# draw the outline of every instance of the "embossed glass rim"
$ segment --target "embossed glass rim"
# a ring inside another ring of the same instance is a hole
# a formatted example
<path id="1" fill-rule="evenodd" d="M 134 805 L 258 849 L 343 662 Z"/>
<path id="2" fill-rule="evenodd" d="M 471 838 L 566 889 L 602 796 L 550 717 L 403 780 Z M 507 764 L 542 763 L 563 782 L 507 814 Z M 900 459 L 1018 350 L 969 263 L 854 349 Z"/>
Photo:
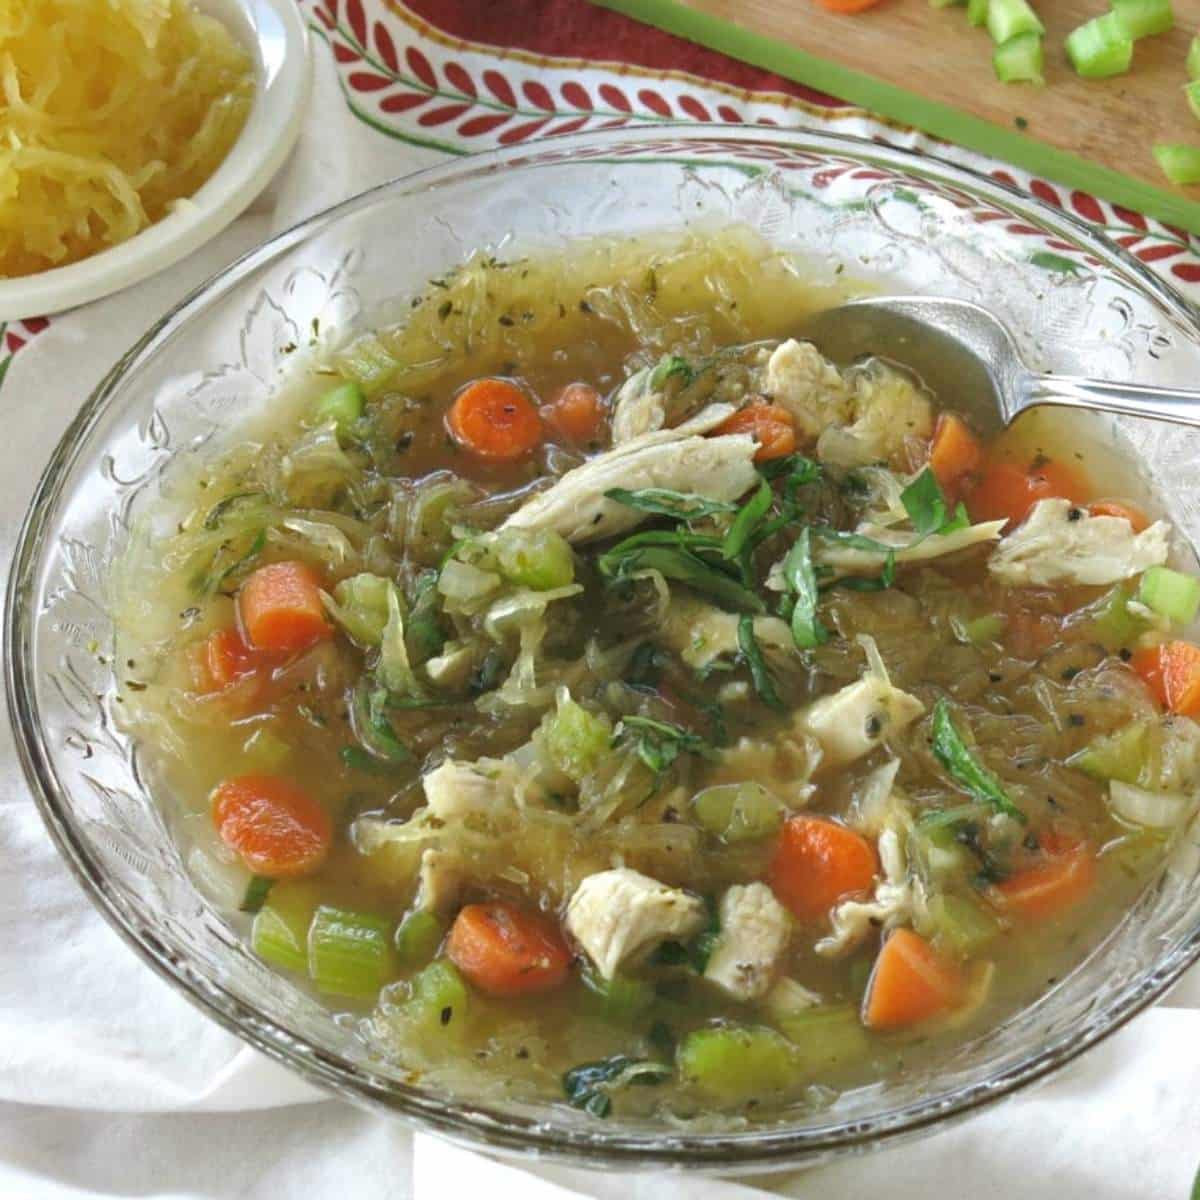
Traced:
<path id="1" fill-rule="evenodd" d="M 385 183 L 310 218 L 248 253 L 185 297 L 122 356 L 68 426 L 39 481 L 20 531 L 8 586 L 4 627 L 5 681 L 14 737 L 23 769 L 46 827 L 68 865 L 102 915 L 150 966 L 226 1029 L 320 1087 L 355 1103 L 404 1117 L 419 1126 L 480 1148 L 570 1161 L 577 1165 L 644 1169 L 670 1167 L 741 1172 L 802 1165 L 916 1136 L 1041 1079 L 1112 1033 L 1164 993 L 1200 955 L 1200 926 L 1191 929 L 1174 950 L 1133 979 L 1101 1013 L 1004 1070 L 874 1117 L 809 1128 L 726 1133 L 631 1134 L 596 1128 L 568 1129 L 490 1106 L 440 1098 L 370 1072 L 290 1031 L 201 971 L 155 931 L 111 880 L 73 821 L 69 797 L 43 733 L 34 681 L 33 634 L 38 621 L 29 602 L 52 524 L 64 500 L 64 483 L 123 380 L 190 319 L 282 253 L 383 197 L 432 191 L 484 170 L 506 171 L 585 158 L 633 166 L 662 161 L 645 153 L 683 143 L 717 150 L 705 163 L 720 167 L 719 148 L 727 145 L 731 154 L 757 147 L 828 156 L 943 185 L 990 203 L 1078 246 L 1150 299 L 1194 345 L 1200 346 L 1200 313 L 1141 262 L 1075 217 L 972 170 L 921 154 L 846 135 L 728 126 L 659 125 L 652 132 L 627 128 L 565 137 L 455 160 Z M 631 146 L 644 154 L 635 160 L 618 157 Z"/>

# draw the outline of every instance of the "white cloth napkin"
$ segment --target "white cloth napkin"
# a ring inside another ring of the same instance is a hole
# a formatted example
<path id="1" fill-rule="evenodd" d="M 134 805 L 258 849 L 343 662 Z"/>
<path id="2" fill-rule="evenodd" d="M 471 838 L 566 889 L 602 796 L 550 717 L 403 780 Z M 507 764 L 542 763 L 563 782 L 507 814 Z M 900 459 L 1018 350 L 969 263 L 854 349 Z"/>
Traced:
<path id="1" fill-rule="evenodd" d="M 801 1175 L 728 1182 L 677 1176 L 627 1176 L 497 1162 L 324 1097 L 205 1018 L 140 962 L 95 913 L 59 860 L 31 803 L 5 721 L 0 737 L 0 1196 L 14 1200 L 145 1197 L 292 1200 L 413 1198 L 435 1200 L 474 1194 L 535 1200 L 588 1196 L 618 1200 L 745 1200 L 769 1193 L 922 1200 L 933 1192 L 978 1198 L 1184 1200 L 1199 1157 L 1200 975 L 1193 974 L 1167 1005 L 1147 1014 L 1056 1080 L 931 1139 Z M 251 212 L 193 258 L 121 295 L 55 319 L 13 362 L 0 394 L 4 431 L 0 476 L 0 552 L 9 563 L 18 525 L 40 469 L 77 405 L 151 319 L 214 271 L 266 236 L 354 191 L 439 160 L 440 152 L 385 137 L 348 112 L 328 50 L 318 41 L 312 116 L 292 161 Z M 785 124 L 796 117 L 764 99 L 757 110 Z M 879 132 L 867 122 L 841 121 L 851 132 Z M 575 71 L 603 77 L 602 66 Z"/>

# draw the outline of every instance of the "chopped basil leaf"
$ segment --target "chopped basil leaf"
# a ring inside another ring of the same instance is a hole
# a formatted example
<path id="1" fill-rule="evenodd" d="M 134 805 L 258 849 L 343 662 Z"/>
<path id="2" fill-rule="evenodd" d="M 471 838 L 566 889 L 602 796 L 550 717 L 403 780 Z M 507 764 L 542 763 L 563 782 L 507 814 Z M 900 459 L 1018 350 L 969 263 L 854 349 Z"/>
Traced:
<path id="1" fill-rule="evenodd" d="M 751 536 L 759 526 L 770 509 L 775 497 L 769 482 L 763 481 L 750 501 L 741 508 L 731 525 L 722 543 L 721 550 L 722 557 L 730 561 L 737 560 L 746 547 Z"/>
<path id="2" fill-rule="evenodd" d="M 920 538 L 932 535 L 949 533 L 969 525 L 969 518 L 962 503 L 951 513 L 948 502 L 932 470 L 927 467 L 902 492 L 901 501 L 912 522 L 913 526 Z"/>
<path id="3" fill-rule="evenodd" d="M 649 385 L 652 391 L 661 389 L 666 382 L 673 377 L 681 377 L 684 386 L 691 382 L 695 375 L 694 371 L 687 360 L 677 355 L 670 355 L 662 358 L 652 371 L 649 378 Z"/>
<path id="4" fill-rule="evenodd" d="M 258 913 L 263 906 L 274 883 L 274 879 L 266 876 L 256 875 L 250 879 L 239 907 L 239 911 L 250 914 Z"/>
<path id="5" fill-rule="evenodd" d="M 682 752 L 694 753 L 708 758 L 716 758 L 716 752 L 706 740 L 699 735 L 674 724 L 640 716 L 625 716 L 621 722 L 614 740 L 619 740 L 627 736 L 632 738 L 638 754 L 644 764 L 657 774 L 669 768 Z"/>
<path id="6" fill-rule="evenodd" d="M 673 1074 L 673 1067 L 661 1062 L 635 1059 L 625 1055 L 615 1055 L 603 1060 L 582 1064 L 565 1072 L 562 1078 L 564 1093 L 570 1104 L 600 1118 L 608 1116 L 611 1111 L 610 1091 L 623 1086 L 634 1085 L 654 1086 L 661 1083 Z"/>
<path id="7" fill-rule="evenodd" d="M 810 530 L 804 528 L 783 562 L 784 578 L 795 599 L 790 618 L 794 643 L 801 649 L 810 649 L 827 641 L 829 634 L 817 617 L 819 593 L 811 552 Z"/>
<path id="8" fill-rule="evenodd" d="M 998 812 L 1009 816 L 1023 823 L 1028 818 L 1011 800 L 999 779 L 975 757 L 962 739 L 951 718 L 949 705 L 945 698 L 940 698 L 935 705 L 931 724 L 932 747 L 936 758 L 968 794 L 989 805 Z"/>
<path id="9" fill-rule="evenodd" d="M 772 674 L 766 662 L 754 632 L 753 617 L 743 616 L 739 621 L 737 634 L 739 649 L 748 666 L 755 689 L 760 698 L 770 707 L 781 710 L 785 707 L 777 691 Z"/>
<path id="10" fill-rule="evenodd" d="M 651 488 L 632 491 L 621 488 L 613 488 L 605 492 L 605 497 L 628 507 L 652 514 L 668 516 L 681 520 L 693 520 L 717 514 L 738 512 L 738 506 L 731 502 L 715 500 L 696 494 L 679 492 L 668 489 Z"/>

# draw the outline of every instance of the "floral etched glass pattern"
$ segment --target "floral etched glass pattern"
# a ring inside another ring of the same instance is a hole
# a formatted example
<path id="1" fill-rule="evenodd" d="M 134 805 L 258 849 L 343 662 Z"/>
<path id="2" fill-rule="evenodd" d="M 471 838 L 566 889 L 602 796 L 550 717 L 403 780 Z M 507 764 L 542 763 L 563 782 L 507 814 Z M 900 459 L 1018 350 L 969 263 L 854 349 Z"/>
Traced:
<path id="1" fill-rule="evenodd" d="M 301 225 L 244 258 L 163 319 L 117 364 L 69 427 L 39 486 L 18 547 L 9 590 L 7 681 L 24 767 L 49 829 L 95 903 L 151 965 L 247 1041 L 334 1092 L 482 1146 L 624 1166 L 681 1165 L 727 1171 L 802 1164 L 928 1130 L 1059 1066 L 1156 998 L 1200 952 L 1200 861 L 1189 837 L 1114 934 L 1041 1002 L 956 1052 L 951 1060 L 848 1095 L 830 1107 L 808 1106 L 749 1127 L 700 1129 L 641 1122 L 599 1122 L 564 1107 L 434 1091 L 385 1058 L 362 1033 L 261 964 L 194 887 L 149 786 L 151 756 L 121 731 L 107 570 L 128 543 L 132 525 L 167 509 L 172 475 L 217 448 L 280 384 L 296 346 L 331 342 L 372 323 L 396 319 L 421 286 L 477 249 L 498 254 L 559 246 L 582 236 L 745 223 L 799 256 L 818 285 L 846 272 L 878 289 L 963 297 L 986 305 L 1010 325 L 1033 367 L 1184 386 L 1200 378 L 1200 324 L 1191 310 L 1138 263 L 1071 218 L 966 171 L 869 143 L 812 134 L 672 127 L 563 138 L 438 167 L 367 193 Z M 1103 430 L 1137 457 L 1185 538 L 1200 534 L 1199 433 L 1119 419 Z"/>

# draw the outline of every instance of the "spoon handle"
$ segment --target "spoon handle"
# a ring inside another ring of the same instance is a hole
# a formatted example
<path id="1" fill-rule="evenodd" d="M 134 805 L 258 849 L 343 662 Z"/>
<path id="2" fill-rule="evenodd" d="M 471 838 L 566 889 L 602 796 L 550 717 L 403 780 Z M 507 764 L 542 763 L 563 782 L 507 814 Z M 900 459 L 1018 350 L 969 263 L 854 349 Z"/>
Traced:
<path id="1" fill-rule="evenodd" d="M 1053 405 L 1111 412 L 1190 425 L 1200 426 L 1200 391 L 1086 379 L 1081 377 L 1030 375 L 1021 381 L 1018 410 L 1041 405 Z"/>

